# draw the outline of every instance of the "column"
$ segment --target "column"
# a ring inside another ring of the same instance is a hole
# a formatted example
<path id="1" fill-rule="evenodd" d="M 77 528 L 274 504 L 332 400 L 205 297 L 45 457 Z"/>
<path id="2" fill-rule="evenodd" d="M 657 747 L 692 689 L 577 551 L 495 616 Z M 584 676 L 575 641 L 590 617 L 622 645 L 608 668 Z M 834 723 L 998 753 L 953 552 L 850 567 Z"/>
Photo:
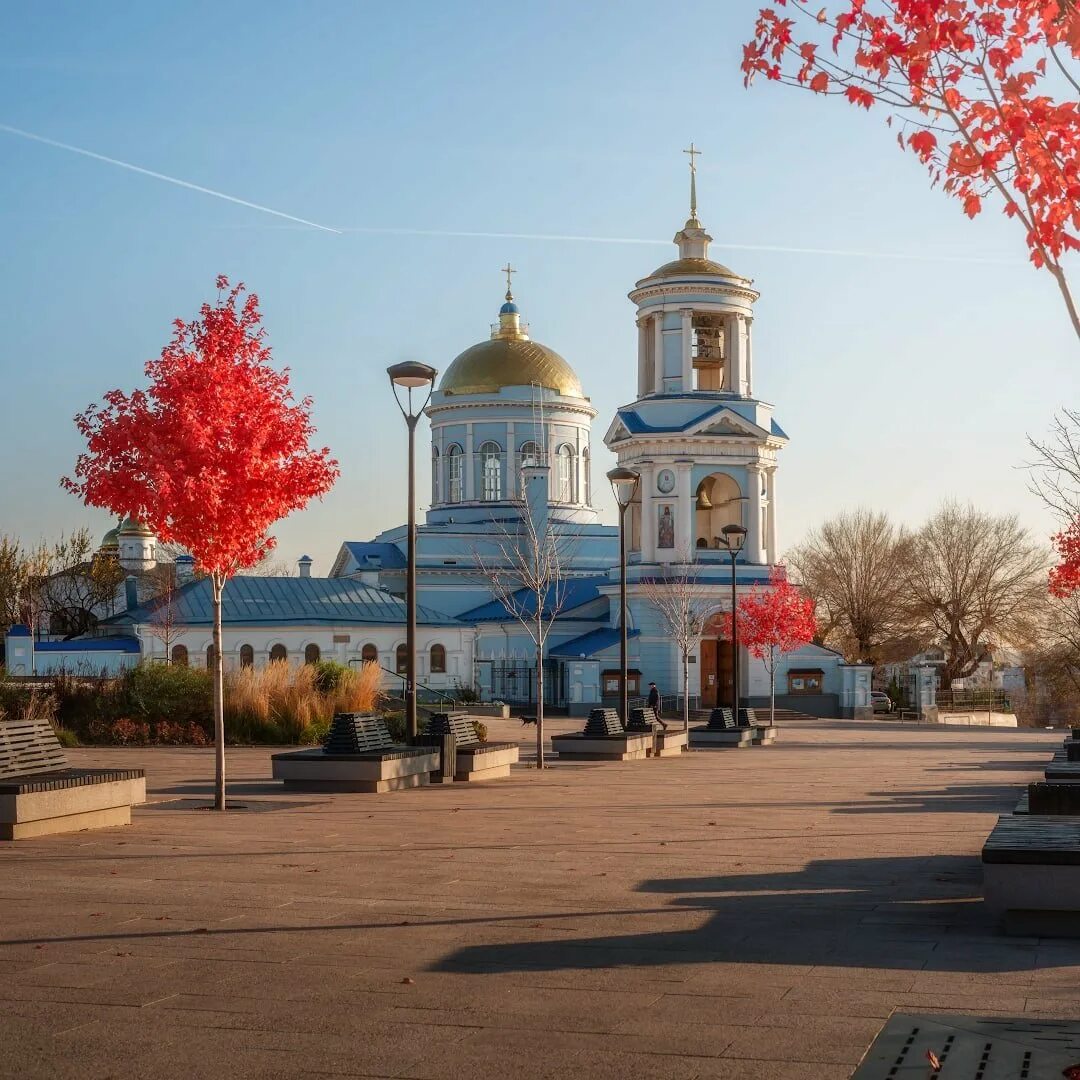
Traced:
<path id="1" fill-rule="evenodd" d="M 648 373 L 647 356 L 649 342 L 647 321 L 640 318 L 637 322 L 638 334 L 638 397 L 641 398 L 652 392 L 653 387 L 649 383 L 647 377 Z"/>
<path id="2" fill-rule="evenodd" d="M 663 325 L 664 314 L 662 310 L 653 313 L 653 344 L 654 366 L 654 391 L 661 394 L 664 389 L 664 358 Z"/>
<path id="3" fill-rule="evenodd" d="M 766 539 L 767 553 L 767 560 L 770 565 L 775 564 L 777 559 L 777 518 L 776 495 L 776 476 L 777 468 L 775 465 L 767 469 L 766 475 L 767 493 L 767 535 Z"/>
<path id="4" fill-rule="evenodd" d="M 745 320 L 745 363 L 746 395 L 753 398 L 753 361 L 752 334 L 753 318 L 748 316 Z"/>
<path id="5" fill-rule="evenodd" d="M 755 461 L 747 464 L 747 491 L 748 499 L 746 503 L 748 510 L 746 553 L 746 562 L 757 564 L 762 563 L 761 506 L 761 465 Z"/>
<path id="6" fill-rule="evenodd" d="M 558 464 L 556 454 L 557 437 L 553 428 L 549 423 L 548 430 L 547 453 L 549 502 L 555 502 L 558 494 Z"/>
<path id="7" fill-rule="evenodd" d="M 694 525 L 695 505 L 692 488 L 692 461 L 681 461 L 674 464 L 677 478 L 676 491 L 678 498 L 676 514 L 676 553 L 679 560 L 693 561 L 696 540 Z"/>
<path id="8" fill-rule="evenodd" d="M 508 420 L 506 430 L 506 438 L 505 455 L 502 473 L 502 497 L 506 499 L 514 499 L 518 497 L 520 484 L 517 464 L 515 423 Z"/>
<path id="9" fill-rule="evenodd" d="M 475 490 L 474 434 L 472 424 L 468 424 L 466 430 L 465 442 L 464 475 L 464 501 L 472 501 L 476 499 Z"/>
<path id="10" fill-rule="evenodd" d="M 728 345 L 728 353 L 726 389 L 741 396 L 745 391 L 745 374 L 744 369 L 745 365 L 743 328 L 741 315 L 732 315 L 725 321 L 725 334 Z"/>
<path id="11" fill-rule="evenodd" d="M 638 491 L 641 507 L 641 527 L 640 542 L 642 563 L 649 564 L 657 561 L 655 513 L 653 500 L 654 492 L 654 483 L 653 466 L 651 462 L 643 462 L 638 465 L 639 480 Z"/>
<path id="12" fill-rule="evenodd" d="M 681 317 L 681 352 L 682 392 L 687 393 L 693 389 L 692 346 L 693 337 L 692 322 L 692 309 L 682 309 L 680 313 Z"/>

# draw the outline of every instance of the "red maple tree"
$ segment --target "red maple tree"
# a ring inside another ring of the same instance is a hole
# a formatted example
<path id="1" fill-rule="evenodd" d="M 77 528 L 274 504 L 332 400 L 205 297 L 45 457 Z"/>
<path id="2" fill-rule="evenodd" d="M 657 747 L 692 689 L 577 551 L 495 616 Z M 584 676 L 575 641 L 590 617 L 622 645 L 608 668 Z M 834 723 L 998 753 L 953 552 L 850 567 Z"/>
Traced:
<path id="1" fill-rule="evenodd" d="M 988 197 L 999 196 L 1006 214 L 1023 224 L 1032 263 L 1054 275 L 1078 337 L 1080 318 L 1061 260 L 1067 252 L 1080 250 L 1080 78 L 1080 12 L 1076 0 L 845 0 L 812 14 L 809 0 L 775 0 L 776 6 L 760 9 L 753 40 L 745 46 L 742 67 L 747 85 L 758 75 L 825 95 L 841 95 L 853 105 L 869 109 L 876 104 L 889 108 L 888 124 L 898 123 L 898 141 L 928 167 L 933 182 L 961 201 L 966 214 L 975 217 Z M 805 21 L 809 36 L 797 41 L 797 21 Z"/>
<path id="2" fill-rule="evenodd" d="M 1080 588 L 1080 521 L 1074 521 L 1069 527 L 1052 537 L 1052 542 L 1060 560 L 1057 566 L 1051 569 L 1049 577 L 1049 587 L 1052 594 L 1061 597 L 1069 596 Z"/>
<path id="3" fill-rule="evenodd" d="M 173 338 L 144 370 L 150 386 L 127 394 L 115 389 L 74 418 L 87 443 L 87 450 L 78 457 L 73 478 L 63 478 L 62 485 L 86 503 L 143 521 L 162 540 L 187 549 L 211 580 L 213 601 L 214 713 L 216 744 L 216 808 L 225 809 L 221 597 L 228 578 L 262 560 L 276 545 L 270 529 L 280 519 L 330 490 L 340 470 L 327 448 L 313 450 L 309 444 L 313 431 L 310 396 L 296 401 L 290 389 L 288 371 L 272 369 L 256 295 L 219 276 L 217 304 L 205 303 L 193 321 L 175 320 Z"/>
<path id="4" fill-rule="evenodd" d="M 770 724 L 775 720 L 775 671 L 779 657 L 812 641 L 816 630 L 813 601 L 788 580 L 784 566 L 777 566 L 773 571 L 769 586 L 754 586 L 750 592 L 738 600 L 737 611 L 739 640 L 755 658 L 762 660 L 770 677 Z"/>

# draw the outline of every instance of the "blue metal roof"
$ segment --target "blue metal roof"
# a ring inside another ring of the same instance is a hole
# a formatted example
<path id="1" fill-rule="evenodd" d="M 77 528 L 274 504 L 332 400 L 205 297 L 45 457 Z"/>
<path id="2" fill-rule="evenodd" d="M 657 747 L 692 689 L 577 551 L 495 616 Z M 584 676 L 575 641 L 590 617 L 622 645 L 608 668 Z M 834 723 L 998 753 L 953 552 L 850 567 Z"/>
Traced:
<path id="1" fill-rule="evenodd" d="M 675 432 L 682 431 L 710 416 L 726 409 L 728 404 L 724 403 L 709 408 L 686 420 L 676 424 L 660 425 L 652 425 L 645 422 L 636 410 L 630 409 L 619 410 L 617 415 L 631 434 L 644 434 L 662 432 Z"/>
<path id="2" fill-rule="evenodd" d="M 543 616 L 550 617 L 555 608 L 560 616 L 565 616 L 574 609 L 600 598 L 598 586 L 608 583 L 607 575 L 568 578 L 561 582 L 549 585 L 545 598 Z M 535 594 L 525 587 L 513 593 L 515 611 L 511 612 L 503 601 L 495 599 L 459 615 L 461 621 L 484 622 L 516 621 L 521 616 L 527 617 L 535 613 Z"/>
<path id="3" fill-rule="evenodd" d="M 333 625 L 350 623 L 404 625 L 406 613 L 404 601 L 393 594 L 350 578 L 236 576 L 229 580 L 224 589 L 222 618 L 225 625 L 266 624 Z M 186 585 L 174 595 L 172 619 L 176 625 L 201 626 L 212 624 L 212 597 L 210 580 L 202 579 Z M 153 618 L 154 602 L 149 602 L 106 622 L 115 623 L 143 623 Z M 457 622 L 453 617 L 420 605 L 417 612 L 418 623 L 430 625 L 451 625 Z"/>
<path id="4" fill-rule="evenodd" d="M 550 657 L 573 659 L 583 657 L 590 657 L 620 644 L 620 632 L 618 628 L 600 628 L 551 648 L 549 652 Z M 639 629 L 628 629 L 628 639 L 640 635 Z"/>
<path id="5" fill-rule="evenodd" d="M 397 546 L 391 543 L 379 542 L 345 542 L 344 546 L 356 561 L 361 568 L 380 569 L 396 569 L 405 568 L 407 564 L 405 556 Z"/>
<path id="6" fill-rule="evenodd" d="M 61 641 L 38 642 L 34 643 L 34 652 L 118 652 L 138 654 L 142 649 L 137 638 L 125 636 L 102 638 L 79 638 Z"/>

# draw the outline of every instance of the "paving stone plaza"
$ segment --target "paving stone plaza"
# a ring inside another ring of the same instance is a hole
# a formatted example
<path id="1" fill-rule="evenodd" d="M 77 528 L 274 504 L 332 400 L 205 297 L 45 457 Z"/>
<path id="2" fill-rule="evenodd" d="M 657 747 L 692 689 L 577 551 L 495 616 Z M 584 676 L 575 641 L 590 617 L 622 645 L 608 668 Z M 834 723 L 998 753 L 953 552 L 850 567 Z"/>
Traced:
<path id="1" fill-rule="evenodd" d="M 1003 937 L 982 907 L 979 851 L 998 814 L 1008 812 L 1060 741 L 1060 732 L 950 730 L 837 721 L 786 725 L 776 746 L 746 751 L 701 751 L 661 760 L 560 764 L 540 774 L 524 760 L 532 732 L 495 720 L 492 738 L 522 740 L 522 764 L 499 783 L 446 785 L 379 795 L 287 795 L 270 780 L 270 749 L 231 750 L 232 798 L 243 808 L 224 816 L 199 809 L 210 791 L 211 751 L 156 748 L 71 751 L 76 766 L 145 766 L 150 803 L 134 811 L 132 825 L 0 846 L 2 1077 L 470 1077 L 847 1078 L 893 1012 L 1075 1019 L 1080 1013 L 1080 941 Z"/>

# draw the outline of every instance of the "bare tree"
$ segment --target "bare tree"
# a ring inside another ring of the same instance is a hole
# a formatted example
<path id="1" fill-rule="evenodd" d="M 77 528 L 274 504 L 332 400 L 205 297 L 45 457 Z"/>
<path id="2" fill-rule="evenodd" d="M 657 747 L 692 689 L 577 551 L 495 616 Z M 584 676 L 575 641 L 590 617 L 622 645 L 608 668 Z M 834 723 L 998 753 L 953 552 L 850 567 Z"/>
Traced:
<path id="1" fill-rule="evenodd" d="M 167 665 L 172 663 L 172 647 L 176 638 L 184 629 L 178 617 L 178 600 L 180 590 L 176 582 L 175 565 L 171 563 L 158 566 L 147 576 L 150 584 L 149 613 L 146 625 L 146 632 L 161 642 L 164 649 Z"/>
<path id="2" fill-rule="evenodd" d="M 95 544 L 89 529 L 83 527 L 66 536 L 62 534 L 52 545 L 41 545 L 34 557 L 34 575 L 42 614 L 48 618 L 51 631 L 70 638 L 84 634 L 94 629 L 101 618 L 114 614 L 117 589 L 125 576 L 116 559 L 97 557 Z"/>
<path id="3" fill-rule="evenodd" d="M 1040 442 L 1028 436 L 1028 441 L 1037 458 L 1027 466 L 1032 470 L 1031 489 L 1058 518 L 1068 525 L 1080 518 L 1080 411 L 1064 408 L 1054 419 L 1048 441 Z"/>
<path id="4" fill-rule="evenodd" d="M 788 554 L 786 561 L 809 596 L 813 599 L 820 638 L 852 661 L 879 663 L 890 657 L 902 632 L 900 622 L 905 590 L 902 571 L 907 536 L 902 527 L 895 526 L 885 514 L 862 508 L 835 517 L 810 534 L 803 543 Z"/>
<path id="5" fill-rule="evenodd" d="M 986 645 L 992 640 L 1020 647 L 1034 639 L 1045 601 L 1048 552 L 1020 525 L 1016 515 L 995 516 L 953 503 L 946 503 L 908 542 L 901 581 L 907 618 L 913 630 L 941 646 L 946 656 L 942 676 L 944 685 L 975 672 Z"/>
<path id="6" fill-rule="evenodd" d="M 538 523 L 525 498 L 516 501 L 519 512 L 513 525 L 494 524 L 494 555 L 490 556 L 474 551 L 477 565 L 495 600 L 520 624 L 533 646 L 536 668 L 536 729 L 537 769 L 544 769 L 544 654 L 552 626 L 566 604 L 568 547 L 572 541 L 570 535 L 557 533 L 546 516 Z"/>
<path id="7" fill-rule="evenodd" d="M 1023 712 L 1028 723 L 1064 720 L 1073 724 L 1080 723 L 1080 591 L 1065 597 L 1047 596 L 1039 626 L 1038 641 L 1023 654 L 1027 686 Z"/>
<path id="8" fill-rule="evenodd" d="M 657 612 L 663 625 L 679 652 L 682 666 L 683 730 L 689 730 L 689 659 L 699 643 L 705 627 L 707 607 L 706 591 L 698 582 L 695 565 L 688 556 L 681 564 L 673 564 L 664 576 L 641 580 L 642 593 Z"/>

